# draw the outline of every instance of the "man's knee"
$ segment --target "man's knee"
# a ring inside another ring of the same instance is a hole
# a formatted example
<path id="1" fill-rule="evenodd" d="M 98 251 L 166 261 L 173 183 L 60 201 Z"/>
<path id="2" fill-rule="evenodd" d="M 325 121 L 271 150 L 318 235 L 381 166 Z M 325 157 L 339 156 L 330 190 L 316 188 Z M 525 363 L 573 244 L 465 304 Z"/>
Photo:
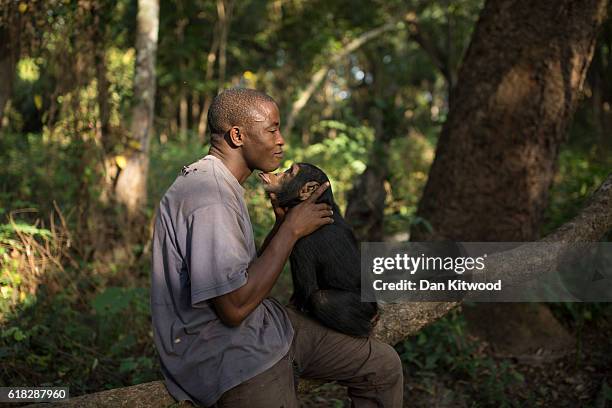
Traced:
<path id="1" fill-rule="evenodd" d="M 377 361 L 377 368 L 376 373 L 378 378 L 384 379 L 389 382 L 403 381 L 403 369 L 401 360 L 398 354 L 394 348 L 388 344 L 384 343 L 379 343 L 378 348 L 379 348 L 376 359 Z"/>

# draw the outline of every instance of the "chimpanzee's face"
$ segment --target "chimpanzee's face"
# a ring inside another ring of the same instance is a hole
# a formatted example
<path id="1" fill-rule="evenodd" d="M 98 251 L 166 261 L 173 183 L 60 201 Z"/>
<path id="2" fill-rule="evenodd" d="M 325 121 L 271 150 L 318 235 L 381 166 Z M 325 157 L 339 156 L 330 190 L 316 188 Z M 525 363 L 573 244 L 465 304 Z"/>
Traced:
<path id="1" fill-rule="evenodd" d="M 299 172 L 300 168 L 298 164 L 294 163 L 293 165 L 283 172 L 271 173 L 259 173 L 259 177 L 263 183 L 264 190 L 268 193 L 277 193 L 281 192 L 286 185 L 292 181 L 296 177 Z"/>
<path id="2" fill-rule="evenodd" d="M 260 177 L 264 185 L 265 191 L 276 196 L 277 204 L 282 207 L 292 207 L 309 198 L 320 185 L 328 180 L 327 176 L 319 168 L 307 163 L 296 163 L 284 172 L 275 174 L 269 173 L 260 173 Z M 331 187 L 323 194 L 328 194 L 330 203 L 334 198 L 331 194 Z"/>

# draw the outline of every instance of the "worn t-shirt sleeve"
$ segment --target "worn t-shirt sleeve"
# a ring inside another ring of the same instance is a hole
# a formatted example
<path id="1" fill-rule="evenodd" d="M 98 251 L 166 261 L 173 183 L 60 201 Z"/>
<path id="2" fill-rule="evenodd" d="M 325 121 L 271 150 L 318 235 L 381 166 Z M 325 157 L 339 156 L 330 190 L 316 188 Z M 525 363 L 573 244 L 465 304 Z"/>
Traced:
<path id="1" fill-rule="evenodd" d="M 244 285 L 247 280 L 247 268 L 251 261 L 244 232 L 240 229 L 239 215 L 235 210 L 225 204 L 214 204 L 194 211 L 188 220 L 187 248 L 186 252 L 191 284 L 191 302 L 193 307 L 201 302 L 230 292 Z"/>

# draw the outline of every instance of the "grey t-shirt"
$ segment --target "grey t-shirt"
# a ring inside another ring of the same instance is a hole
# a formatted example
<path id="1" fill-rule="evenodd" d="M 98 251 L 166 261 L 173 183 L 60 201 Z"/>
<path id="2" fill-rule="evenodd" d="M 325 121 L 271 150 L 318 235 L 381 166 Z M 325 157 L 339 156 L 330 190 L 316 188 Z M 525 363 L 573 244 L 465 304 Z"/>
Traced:
<path id="1" fill-rule="evenodd" d="M 265 299 L 238 327 L 229 327 L 222 323 L 213 309 L 211 299 L 235 290 L 245 284 L 248 278 L 247 267 L 256 257 L 252 228 L 244 199 L 244 190 L 231 173 L 218 158 L 209 155 L 185 168 L 162 198 L 156 217 L 153 241 L 151 306 L 155 340 L 168 390 L 178 400 L 190 400 L 197 404 L 207 406 L 214 404 L 222 393 L 271 367 L 287 353 L 293 337 L 293 329 L 284 307 L 272 298 Z"/>

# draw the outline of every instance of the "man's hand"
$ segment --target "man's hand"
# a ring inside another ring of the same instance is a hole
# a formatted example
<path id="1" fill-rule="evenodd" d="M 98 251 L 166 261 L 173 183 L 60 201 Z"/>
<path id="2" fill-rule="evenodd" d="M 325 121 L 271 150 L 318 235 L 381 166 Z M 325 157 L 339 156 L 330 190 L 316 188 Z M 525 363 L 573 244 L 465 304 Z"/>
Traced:
<path id="1" fill-rule="evenodd" d="M 330 205 L 323 203 L 316 204 L 317 200 L 329 186 L 329 181 L 320 186 L 309 198 L 288 211 L 284 217 L 283 228 L 288 228 L 294 235 L 298 239 L 308 235 L 324 225 L 333 223 L 333 212 Z"/>
<path id="2" fill-rule="evenodd" d="M 316 201 L 329 186 L 329 182 L 321 186 L 306 200 L 287 212 L 278 213 L 284 220 L 259 257 L 248 266 L 248 280 L 243 286 L 231 292 L 211 299 L 216 311 L 223 322 L 231 326 L 238 326 L 263 300 L 267 296 L 278 277 L 296 241 L 302 237 L 311 233 L 322 226 L 333 222 L 332 216 L 333 212 L 330 206 L 323 203 L 316 205 Z"/>

